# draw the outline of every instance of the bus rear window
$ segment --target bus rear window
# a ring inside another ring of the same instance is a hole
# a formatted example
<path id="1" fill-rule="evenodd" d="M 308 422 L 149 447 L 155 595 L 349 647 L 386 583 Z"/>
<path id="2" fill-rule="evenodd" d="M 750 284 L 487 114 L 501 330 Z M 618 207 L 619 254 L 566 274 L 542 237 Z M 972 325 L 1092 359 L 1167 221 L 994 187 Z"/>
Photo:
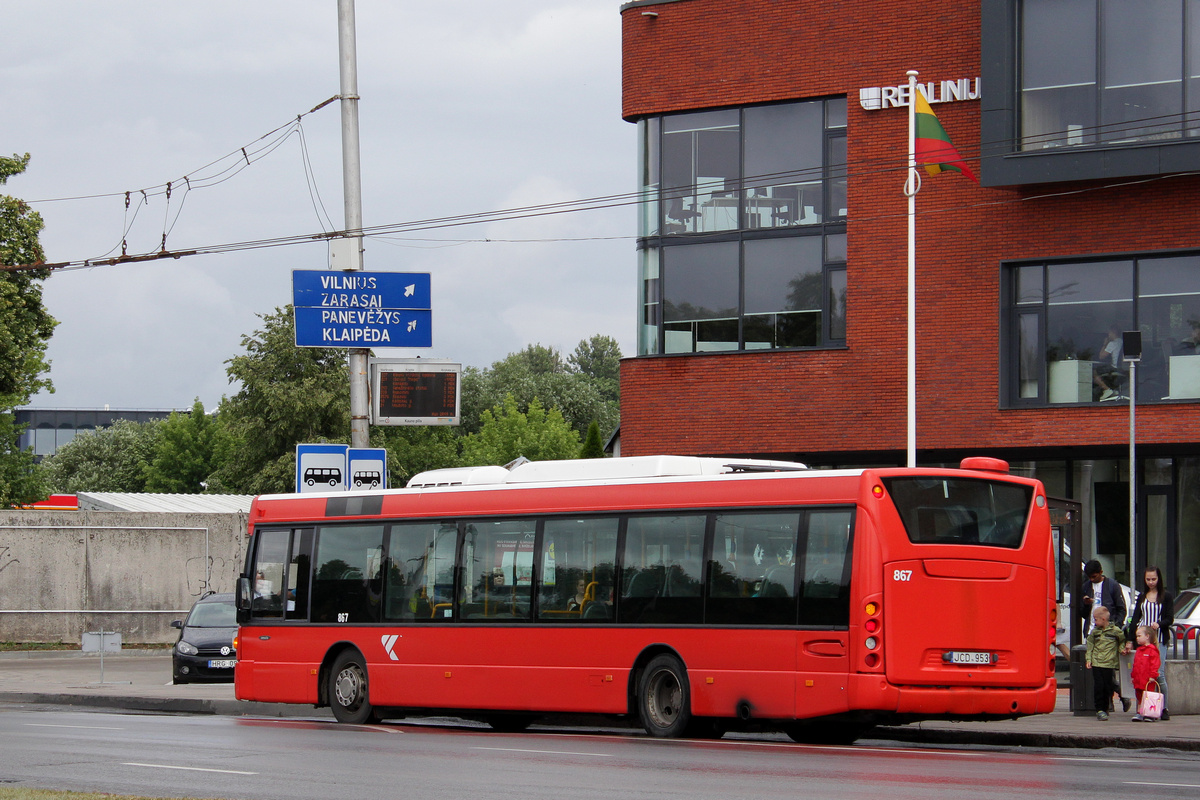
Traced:
<path id="1" fill-rule="evenodd" d="M 909 538 L 914 543 L 963 544 L 999 547 L 1016 549 L 1021 545 L 1032 498 L 1032 488 L 1026 485 L 994 481 L 927 476 L 923 477 L 890 477 L 883 481 L 900 515 Z"/>

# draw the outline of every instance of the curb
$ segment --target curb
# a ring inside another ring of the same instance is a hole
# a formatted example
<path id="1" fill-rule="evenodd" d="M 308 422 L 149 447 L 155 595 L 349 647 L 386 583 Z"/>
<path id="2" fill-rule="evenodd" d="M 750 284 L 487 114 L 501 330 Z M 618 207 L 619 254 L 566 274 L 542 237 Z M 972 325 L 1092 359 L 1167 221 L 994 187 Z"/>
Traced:
<path id="1" fill-rule="evenodd" d="M 1200 741 L 1181 739 L 1170 739 L 1089 734 L 967 730 L 923 729 L 918 727 L 894 728 L 879 727 L 868 733 L 866 737 L 881 738 L 922 744 L 966 744 L 1052 748 L 1069 748 L 1092 749 L 1108 748 L 1131 749 L 1161 749 L 1192 752 L 1200 752 Z"/>
<path id="2" fill-rule="evenodd" d="M 56 693 L 14 692 L 0 692 L 0 702 L 33 705 L 61 705 L 117 709 L 127 711 L 232 716 L 289 717 L 333 717 L 329 709 L 318 709 L 307 705 L 267 703 L 235 700 L 187 698 L 166 698 Z"/>
<path id="3" fill-rule="evenodd" d="M 66 650 L 16 650 L 0 652 L 0 660 L 23 659 L 64 658 L 68 659 L 83 658 L 92 658 L 99 659 L 102 654 L 98 651 Z M 171 656 L 171 649 L 167 648 L 160 649 L 123 649 L 119 651 L 108 651 L 103 654 L 105 658 L 160 656 Z"/>

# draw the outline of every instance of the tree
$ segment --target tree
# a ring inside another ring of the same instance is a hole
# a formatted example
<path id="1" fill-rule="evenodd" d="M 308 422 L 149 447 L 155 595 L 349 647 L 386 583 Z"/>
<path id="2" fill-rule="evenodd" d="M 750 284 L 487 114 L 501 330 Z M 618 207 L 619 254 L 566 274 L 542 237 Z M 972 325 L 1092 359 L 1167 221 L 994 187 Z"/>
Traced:
<path id="1" fill-rule="evenodd" d="M 206 414 L 202 403 L 197 397 L 190 413 L 173 412 L 159 426 L 152 450 L 151 460 L 146 469 L 146 490 L 151 492 L 198 493 L 204 491 L 207 478 L 213 470 L 217 451 L 216 439 L 221 430 Z"/>
<path id="2" fill-rule="evenodd" d="M 480 431 L 483 412 L 503 404 L 504 398 L 511 394 L 522 412 L 528 410 L 535 397 L 545 408 L 557 408 L 571 427 L 582 436 L 591 420 L 597 420 L 603 430 L 614 430 L 619 420 L 619 405 L 615 399 L 607 400 L 604 394 L 618 391 L 612 386 L 603 386 L 589 374 L 572 368 L 561 356 L 557 349 L 535 344 L 494 363 L 489 370 L 463 370 L 463 431 L 468 434 Z"/>
<path id="3" fill-rule="evenodd" d="M 544 409 L 537 397 L 532 400 L 527 412 L 519 411 L 515 397 L 510 394 L 498 408 L 484 412 L 480 431 L 467 437 L 463 445 L 463 464 L 469 466 L 502 465 L 522 456 L 532 461 L 576 458 L 579 452 L 580 442 L 578 433 L 571 428 L 557 409 Z"/>
<path id="4" fill-rule="evenodd" d="M 428 470 L 458 466 L 460 462 L 460 451 L 463 437 L 451 426 L 398 426 L 394 427 L 373 427 L 371 433 L 371 446 L 387 448 L 388 458 L 389 485 L 393 487 L 403 487 L 413 475 Z"/>
<path id="5" fill-rule="evenodd" d="M 37 468 L 33 451 L 20 449 L 20 437 L 25 426 L 18 424 L 11 408 L 0 412 L 0 506 L 5 507 L 12 505 L 33 502 L 45 498 L 49 492 L 43 471 Z"/>
<path id="6" fill-rule="evenodd" d="M 578 458 L 584 459 L 605 458 L 605 453 L 598 423 L 593 420 L 589 425 L 586 437 Z"/>
<path id="7" fill-rule="evenodd" d="M 622 355 L 618 342 L 612 337 L 597 334 L 590 339 L 581 341 L 567 361 L 573 369 L 589 378 L 596 384 L 605 400 L 619 402 L 620 394 L 619 372 Z"/>
<path id="8" fill-rule="evenodd" d="M 155 442 L 162 420 L 153 420 L 142 423 L 119 418 L 109 427 L 79 434 L 42 463 L 46 478 L 53 491 L 66 493 L 89 492 L 140 492 L 145 490 L 147 468 L 153 457 Z"/>
<path id="9" fill-rule="evenodd" d="M 19 447 L 20 428 L 15 421 L 14 408 L 28 402 L 29 398 L 43 387 L 52 390 L 45 355 L 47 344 L 57 323 L 47 312 L 42 302 L 42 283 L 49 274 L 48 268 L 0 271 L 0 505 L 35 501 L 45 497 L 44 485 L 34 466 L 33 455 Z M 45 259 L 38 236 L 45 225 L 40 216 L 20 199 L 0 194 L 0 266 L 14 266 L 43 263 Z M 6 184 L 8 178 L 23 172 L 30 161 L 29 154 L 10 158 L 0 157 L 0 185 Z"/>
<path id="10" fill-rule="evenodd" d="M 210 477 L 209 490 L 251 494 L 294 491 L 296 444 L 326 442 L 345 443 L 349 441 L 349 376 L 346 353 L 343 349 L 299 348 L 294 345 L 294 312 L 290 305 L 271 314 L 260 315 L 263 328 L 241 338 L 246 352 L 227 361 L 229 381 L 242 384 L 239 392 L 221 404 L 217 420 L 228 439 L 221 449 L 221 463 Z"/>

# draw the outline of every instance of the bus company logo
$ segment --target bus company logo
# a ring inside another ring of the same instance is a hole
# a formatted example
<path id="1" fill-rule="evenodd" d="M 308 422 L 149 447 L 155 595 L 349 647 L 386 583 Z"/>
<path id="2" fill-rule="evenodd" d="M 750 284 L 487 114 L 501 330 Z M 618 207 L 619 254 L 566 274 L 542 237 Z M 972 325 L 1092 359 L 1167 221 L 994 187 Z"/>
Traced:
<path id="1" fill-rule="evenodd" d="M 393 634 L 386 634 L 381 637 L 381 642 L 385 651 L 391 660 L 396 661 L 398 660 L 398 656 L 393 652 L 393 649 L 400 636 Z"/>

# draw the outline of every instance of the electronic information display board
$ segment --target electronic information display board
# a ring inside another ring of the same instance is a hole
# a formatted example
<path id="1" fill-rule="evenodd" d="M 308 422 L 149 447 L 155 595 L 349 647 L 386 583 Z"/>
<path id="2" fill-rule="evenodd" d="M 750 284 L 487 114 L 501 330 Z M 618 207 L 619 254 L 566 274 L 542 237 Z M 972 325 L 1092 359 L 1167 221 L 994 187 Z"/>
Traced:
<path id="1" fill-rule="evenodd" d="M 373 359 L 371 363 L 372 405 L 372 424 L 396 426 L 406 425 L 417 426 L 460 425 L 460 388 L 461 364 L 428 359 L 413 359 L 395 360 Z"/>

